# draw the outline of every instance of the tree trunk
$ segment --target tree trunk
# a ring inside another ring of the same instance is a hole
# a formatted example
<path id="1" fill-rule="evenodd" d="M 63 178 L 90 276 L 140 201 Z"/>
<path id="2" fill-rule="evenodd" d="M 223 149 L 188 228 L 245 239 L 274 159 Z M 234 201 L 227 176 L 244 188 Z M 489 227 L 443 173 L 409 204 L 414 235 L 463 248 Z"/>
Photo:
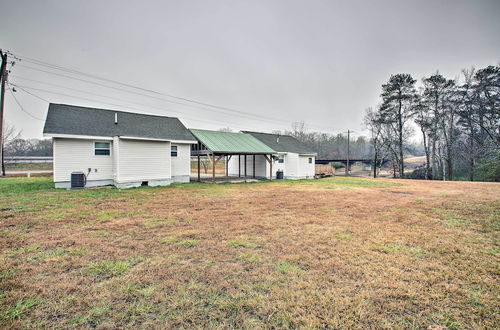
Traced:
<path id="1" fill-rule="evenodd" d="M 400 169 L 400 177 L 403 177 L 404 173 L 404 168 L 403 147 L 403 127 L 402 108 L 401 91 L 399 91 L 399 98 L 398 117 L 398 121 L 399 139 Z"/>
<path id="2" fill-rule="evenodd" d="M 470 137 L 469 156 L 470 156 L 469 161 L 469 179 L 470 181 L 474 181 L 475 158 L 474 155 L 474 130 L 472 122 L 469 119 Z"/>
<path id="3" fill-rule="evenodd" d="M 426 134 L 423 128 L 421 128 L 421 131 L 423 135 L 423 142 L 426 159 L 425 172 L 425 178 L 427 181 L 430 177 L 429 173 L 430 171 L 430 161 L 429 146 L 428 146 Z"/>

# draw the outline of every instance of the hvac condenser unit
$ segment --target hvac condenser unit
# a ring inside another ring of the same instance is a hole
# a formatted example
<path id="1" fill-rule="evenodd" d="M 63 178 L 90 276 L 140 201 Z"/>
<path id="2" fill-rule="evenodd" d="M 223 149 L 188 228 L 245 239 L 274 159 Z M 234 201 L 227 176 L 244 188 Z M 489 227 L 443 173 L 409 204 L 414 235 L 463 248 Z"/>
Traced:
<path id="1" fill-rule="evenodd" d="M 85 187 L 86 181 L 86 177 L 84 173 L 82 172 L 72 172 L 71 175 L 71 189 L 82 189 Z"/>

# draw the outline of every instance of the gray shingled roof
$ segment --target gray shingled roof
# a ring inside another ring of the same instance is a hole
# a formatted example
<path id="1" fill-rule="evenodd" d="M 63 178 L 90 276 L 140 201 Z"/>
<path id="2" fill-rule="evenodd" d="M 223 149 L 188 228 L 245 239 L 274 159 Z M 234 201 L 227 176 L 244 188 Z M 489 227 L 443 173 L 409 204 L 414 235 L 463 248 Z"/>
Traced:
<path id="1" fill-rule="evenodd" d="M 312 155 L 316 154 L 316 152 L 312 150 L 304 144 L 295 138 L 291 136 L 287 135 L 282 135 L 266 133 L 255 132 L 247 131 L 242 131 L 253 136 L 265 144 L 269 147 L 277 152 L 290 152 L 294 153 Z M 279 142 L 277 141 L 279 136 Z"/>
<path id="2" fill-rule="evenodd" d="M 63 134 L 112 137 L 119 136 L 173 140 L 185 140 L 196 141 L 195 137 L 191 134 L 189 130 L 182 124 L 178 118 L 143 114 L 111 110 L 84 107 L 69 105 L 50 103 L 44 129 L 44 134 Z M 118 121 L 115 125 L 115 114 L 117 114 Z"/>

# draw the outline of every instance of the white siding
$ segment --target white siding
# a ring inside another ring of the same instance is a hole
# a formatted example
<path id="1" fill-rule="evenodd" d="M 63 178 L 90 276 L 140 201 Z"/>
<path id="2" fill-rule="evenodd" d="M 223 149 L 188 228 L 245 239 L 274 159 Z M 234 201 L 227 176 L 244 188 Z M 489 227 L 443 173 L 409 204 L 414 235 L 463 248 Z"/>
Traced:
<path id="1" fill-rule="evenodd" d="M 255 155 L 255 168 L 256 172 L 255 173 L 256 177 L 264 177 L 269 175 L 268 163 L 264 156 L 260 155 Z M 229 176 L 238 176 L 239 171 L 238 164 L 238 159 L 239 159 L 238 155 L 233 155 L 229 161 L 228 166 Z M 253 177 L 253 155 L 247 155 L 247 177 Z M 241 167 L 241 176 L 243 177 L 245 173 L 245 169 L 244 165 L 245 165 L 244 155 L 241 155 L 240 163 Z"/>
<path id="2" fill-rule="evenodd" d="M 313 156 L 304 156 L 300 155 L 299 158 L 299 177 L 304 178 L 314 178 L 315 172 L 315 157 Z M 312 163 L 309 163 L 309 159 L 312 159 Z"/>
<path id="3" fill-rule="evenodd" d="M 299 172 L 298 168 L 299 164 L 298 159 L 298 154 L 296 153 L 288 153 L 285 157 L 285 162 L 284 177 L 288 179 L 295 179 L 299 177 Z"/>
<path id="4" fill-rule="evenodd" d="M 117 166 L 117 177 L 116 181 L 121 182 L 127 182 L 168 179 L 171 179 L 170 142 L 152 141 L 146 141 L 123 139 L 119 139 Z"/>
<path id="5" fill-rule="evenodd" d="M 112 159 L 113 149 L 113 145 L 112 141 L 104 141 L 110 142 L 111 150 L 111 155 L 107 156 L 102 155 L 94 156 L 94 144 L 95 140 L 58 138 L 54 138 L 53 143 L 54 149 L 53 153 L 54 161 L 54 182 L 61 182 L 70 181 L 70 173 L 76 171 L 81 171 L 87 174 L 90 167 L 92 170 L 88 175 L 87 180 L 109 180 L 113 179 L 113 164 Z"/>
<path id="6" fill-rule="evenodd" d="M 283 170 L 284 176 L 287 179 L 294 179 L 313 178 L 315 173 L 315 163 L 314 165 L 315 157 L 313 156 L 303 156 L 296 153 L 288 153 L 284 155 L 284 163 L 279 164 L 277 160 L 273 162 L 272 170 L 274 179 L 278 170 Z M 269 177 L 270 166 L 263 156 L 259 155 L 256 158 L 256 177 Z M 231 158 L 228 164 L 229 170 L 229 176 L 238 176 L 238 156 L 236 155 Z M 253 162 L 252 157 L 250 154 L 247 158 L 247 176 L 250 177 L 253 175 Z M 242 154 L 241 159 L 241 176 L 244 177 L 244 157 Z M 312 158 L 312 163 L 309 165 L 309 158 Z"/>
<path id="7" fill-rule="evenodd" d="M 191 144 L 172 144 L 172 146 L 177 146 L 177 157 L 171 157 L 171 176 L 190 176 L 190 160 Z M 170 149 L 169 152 L 170 154 Z"/>

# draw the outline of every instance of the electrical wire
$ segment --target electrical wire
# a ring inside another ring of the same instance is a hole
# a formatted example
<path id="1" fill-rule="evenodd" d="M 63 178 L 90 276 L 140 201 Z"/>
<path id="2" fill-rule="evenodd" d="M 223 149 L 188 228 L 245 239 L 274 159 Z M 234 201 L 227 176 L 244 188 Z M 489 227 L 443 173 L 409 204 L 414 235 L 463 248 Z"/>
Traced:
<path id="1" fill-rule="evenodd" d="M 151 111 L 150 110 L 140 109 L 121 104 L 106 102 L 89 98 L 52 91 L 43 89 L 26 86 L 22 86 L 12 83 L 12 85 L 21 90 L 48 103 L 52 103 L 51 102 L 28 91 L 26 89 L 39 91 L 47 93 L 59 95 L 71 98 L 75 98 L 97 103 L 102 103 L 121 108 L 126 108 L 133 111 L 138 111 L 142 112 L 144 111 L 148 111 L 156 115 L 164 115 L 164 113 L 160 113 Z M 214 121 L 203 119 L 203 120 L 186 116 L 183 117 L 193 121 L 205 123 L 214 124 L 220 125 L 221 123 L 243 130 L 247 129 L 240 126 L 237 126 L 232 123 L 221 121 Z M 169 110 L 167 109 L 160 109 L 163 110 Z"/>
<path id="2" fill-rule="evenodd" d="M 259 119 L 282 123 L 282 119 L 253 114 L 235 109 L 216 105 L 191 99 L 170 94 L 164 93 L 149 89 L 140 87 L 110 79 L 90 74 L 70 68 L 67 68 L 62 66 L 56 65 L 29 57 L 23 56 L 9 52 L 18 58 L 32 64 L 38 65 L 73 74 L 83 75 L 83 76 L 98 80 L 109 82 L 133 89 L 139 90 L 158 95 L 162 95 L 168 97 L 199 105 L 203 105 L 202 109 L 209 110 L 205 107 L 211 107 L 228 112 L 232 112 L 249 117 L 261 118 Z M 132 91 L 120 89 L 111 86 L 85 80 L 79 79 L 75 77 L 60 74 L 23 65 L 19 65 L 19 66 L 30 69 L 61 76 L 67 78 L 79 80 L 98 85 L 103 87 L 116 89 L 128 92 L 132 92 Z M 332 129 L 317 125 L 308 125 L 314 127 L 324 130 L 330 131 Z M 168 102 L 172 102 L 174 101 L 161 98 L 156 98 Z M 194 106 L 183 103 L 173 102 L 185 106 Z M 153 97 L 150 95 L 146 95 L 135 92 L 137 94 L 148 97 Z"/>
<path id="3" fill-rule="evenodd" d="M 24 109 L 24 108 L 16 97 L 12 89 L 13 88 L 9 88 L 9 90 L 13 98 L 17 104 L 21 111 L 28 115 L 32 118 L 36 120 L 43 121 L 45 120 L 41 118 L 39 118 L 33 115 Z M 10 84 L 9 85 L 10 87 Z"/>
<path id="4" fill-rule="evenodd" d="M 231 113 L 228 113 L 220 110 L 207 108 L 202 107 L 189 104 L 182 103 L 170 100 L 156 97 L 133 91 L 125 90 L 125 89 L 107 85 L 87 80 L 66 75 L 48 71 L 23 65 L 19 65 L 17 66 L 45 73 L 75 80 L 98 86 L 109 88 L 114 90 L 123 91 L 127 93 L 131 93 L 142 96 L 158 100 L 181 105 L 193 108 L 201 109 L 217 113 L 221 113 L 226 115 L 230 115 L 240 117 L 242 116 Z M 269 120 L 258 118 L 253 118 L 249 115 L 245 115 L 245 119 L 249 119 L 254 120 L 261 122 L 267 122 L 275 125 L 278 124 L 283 125 L 283 120 Z M 182 111 L 178 113 L 184 114 Z"/>
<path id="5" fill-rule="evenodd" d="M 17 79 L 25 80 L 56 87 L 65 89 L 96 96 L 101 97 L 122 101 L 124 101 L 123 99 L 95 93 L 79 89 L 72 88 L 65 86 L 46 82 L 34 79 L 23 77 L 16 74 L 11 76 Z M 184 115 L 185 113 L 177 110 L 173 110 L 169 109 L 155 107 L 150 105 L 127 100 L 126 102 L 146 107 L 150 107 L 155 108 L 161 111 L 167 110 L 171 112 L 175 112 Z M 279 123 L 270 123 L 274 125 L 278 124 L 284 127 L 288 127 L 281 120 Z M 252 118 L 244 118 L 252 120 L 256 121 L 261 122 L 264 120 Z M 217 110 L 211 109 L 207 109 L 205 110 L 221 113 L 223 112 Z M 235 114 L 227 114 L 233 116 Z M 177 101 L 172 103 L 178 103 Z M 82 79 L 77 79 L 80 80 Z"/>

